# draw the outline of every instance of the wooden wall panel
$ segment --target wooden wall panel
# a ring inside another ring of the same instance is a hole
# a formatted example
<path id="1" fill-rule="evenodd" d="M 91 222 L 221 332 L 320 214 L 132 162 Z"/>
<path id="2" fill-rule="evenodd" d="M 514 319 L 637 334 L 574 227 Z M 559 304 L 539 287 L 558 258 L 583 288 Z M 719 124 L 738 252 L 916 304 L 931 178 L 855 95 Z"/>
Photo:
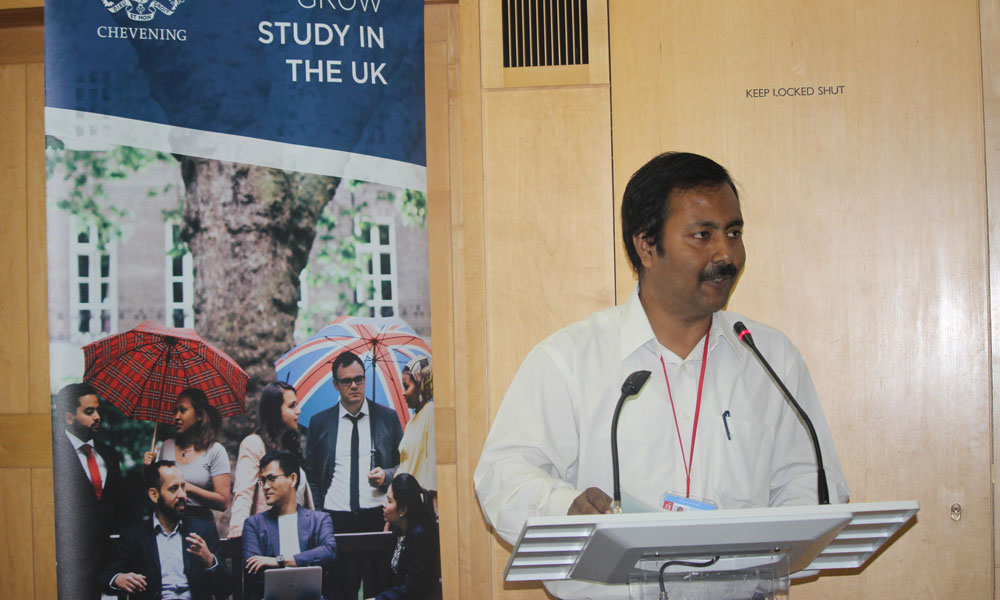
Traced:
<path id="1" fill-rule="evenodd" d="M 992 517 L 989 446 L 991 442 L 988 290 L 983 141 L 977 2 L 760 2 L 716 3 L 652 2 L 611 5 L 612 104 L 615 147 L 615 198 L 620 198 L 629 174 L 655 153 L 671 148 L 711 155 L 729 168 L 742 187 L 748 263 L 730 307 L 782 329 L 796 342 L 812 369 L 855 501 L 918 499 L 923 507 L 916 525 L 858 577 L 829 577 L 792 590 L 796 597 L 985 597 L 992 588 Z M 812 86 L 812 97 L 748 97 L 747 90 Z M 963 506 L 962 521 L 951 521 L 947 511 L 954 502 Z M 620 258 L 619 283 L 632 282 L 624 258 Z M 834 86 L 840 94 L 818 96 L 819 86 Z M 631 286 L 619 285 L 620 299 Z"/>
<path id="2" fill-rule="evenodd" d="M 30 12 L 0 12 L 0 179 L 4 183 L 0 196 L 0 279 L 3 283 L 0 305 L 0 367 L 6 375 L 0 391 L 0 507 L 0 586 L 5 597 L 47 599 L 56 597 L 48 377 L 46 310 L 44 180 L 42 112 L 43 103 L 41 10 Z"/>
<path id="3" fill-rule="evenodd" d="M 489 357 L 488 394 L 490 420 L 495 415 L 509 383 L 525 355 L 539 341 L 561 327 L 614 302 L 612 242 L 609 97 L 607 86 L 491 91 L 484 95 L 483 127 L 485 211 L 487 336 L 485 342 Z M 493 573 L 496 597 L 530 597 L 541 593 L 538 585 L 503 585 L 502 574 L 510 550 L 494 537 Z"/>
<path id="4" fill-rule="evenodd" d="M 1000 1 L 980 2 L 980 20 L 982 55 L 985 151 L 988 221 L 990 287 L 991 349 L 1000 348 L 1000 330 L 994 325 L 1000 321 L 1000 281 L 997 276 L 1000 272 L 1000 192 Z M 992 408 L 993 438 L 992 461 L 995 466 L 1000 460 L 1000 401 L 1000 353 L 991 350 L 992 384 Z M 994 546 L 993 551 L 994 567 L 994 589 L 1000 571 L 1000 541 L 995 533 L 1000 522 L 1000 495 L 994 480 L 993 501 Z M 1000 591 L 994 590 L 994 598 L 1000 598 Z"/>
<path id="5" fill-rule="evenodd" d="M 28 410 L 27 360 L 28 338 L 27 324 L 28 298 L 25 292 L 28 279 L 27 267 L 26 158 L 26 65 L 22 64 L 0 65 L 0 179 L 3 183 L 2 200 L 2 212 L 4 216 L 0 221 L 0 239 L 4 240 L 4 260 L 0 262 L 0 281 L 11 288 L 21 290 L 0 304 L 0 330 L 4 331 L 5 342 L 0 348 L 0 371 L 12 375 L 4 378 L 0 395 L 0 413 L 22 413 Z"/>

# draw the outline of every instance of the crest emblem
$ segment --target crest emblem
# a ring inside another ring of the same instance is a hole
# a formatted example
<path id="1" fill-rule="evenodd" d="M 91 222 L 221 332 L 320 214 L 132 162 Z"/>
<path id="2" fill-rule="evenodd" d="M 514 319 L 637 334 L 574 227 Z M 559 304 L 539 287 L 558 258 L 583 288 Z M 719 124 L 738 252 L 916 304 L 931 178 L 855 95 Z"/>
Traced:
<path id="1" fill-rule="evenodd" d="M 184 0 L 165 0 L 165 3 L 158 0 L 101 0 L 110 13 L 114 14 L 124 9 L 129 19 L 139 22 L 151 22 L 159 11 L 168 16 L 172 15 Z"/>

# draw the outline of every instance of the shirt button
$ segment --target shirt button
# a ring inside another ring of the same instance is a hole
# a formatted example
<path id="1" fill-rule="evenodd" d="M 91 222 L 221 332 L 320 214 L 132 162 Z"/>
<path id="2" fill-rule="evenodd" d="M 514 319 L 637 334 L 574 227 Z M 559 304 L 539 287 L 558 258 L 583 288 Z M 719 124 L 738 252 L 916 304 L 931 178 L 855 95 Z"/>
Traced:
<path id="1" fill-rule="evenodd" d="M 682 371 L 686 372 L 688 369 L 686 364 L 682 364 L 681 369 Z"/>

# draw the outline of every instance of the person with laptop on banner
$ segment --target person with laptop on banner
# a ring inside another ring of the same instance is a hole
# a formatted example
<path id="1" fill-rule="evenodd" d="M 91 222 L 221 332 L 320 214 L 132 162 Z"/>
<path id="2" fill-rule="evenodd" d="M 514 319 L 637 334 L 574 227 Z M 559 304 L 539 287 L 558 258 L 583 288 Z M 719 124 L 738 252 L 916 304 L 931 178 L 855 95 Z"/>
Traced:
<path id="1" fill-rule="evenodd" d="M 331 517 L 325 512 L 311 510 L 298 505 L 297 490 L 300 484 L 300 461 L 296 455 L 287 451 L 272 451 L 263 456 L 260 463 L 260 480 L 266 503 L 271 507 L 268 511 L 250 516 L 244 523 L 242 542 L 247 577 L 245 595 L 248 600 L 258 600 L 264 597 L 264 572 L 269 569 L 279 569 L 287 567 L 330 567 L 336 558 L 336 544 Z"/>
<path id="2" fill-rule="evenodd" d="M 849 491 L 809 372 L 797 348 L 781 332 L 724 309 L 744 265 L 743 219 L 737 189 L 725 168 L 708 158 L 691 153 L 666 153 L 653 158 L 629 179 L 622 202 L 622 239 L 639 283 L 624 304 L 600 311 L 551 335 L 532 350 L 516 374 L 499 409 L 474 474 L 475 489 L 487 520 L 508 543 L 515 543 L 528 517 L 611 513 L 612 466 L 611 423 L 623 382 L 642 371 L 647 376 L 620 410 L 620 481 L 627 503 L 665 510 L 709 510 L 817 503 L 820 496 L 816 454 L 805 426 L 733 326 L 745 321 L 757 344 L 814 423 L 826 468 L 826 479 L 833 502 L 847 502 Z M 545 584 L 557 598 L 627 597 L 628 588 L 569 581 Z"/>

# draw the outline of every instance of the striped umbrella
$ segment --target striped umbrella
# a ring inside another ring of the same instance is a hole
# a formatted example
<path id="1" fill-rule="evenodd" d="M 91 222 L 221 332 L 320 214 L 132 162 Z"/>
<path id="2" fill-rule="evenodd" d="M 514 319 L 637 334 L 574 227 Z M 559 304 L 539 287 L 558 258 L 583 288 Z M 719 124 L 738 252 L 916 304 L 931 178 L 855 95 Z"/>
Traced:
<path id="1" fill-rule="evenodd" d="M 333 406 L 339 401 L 339 394 L 333 385 L 331 367 L 333 361 L 344 351 L 350 351 L 358 355 L 364 364 L 366 376 L 366 397 L 394 409 L 404 427 L 410 417 L 402 391 L 401 373 L 403 368 L 413 358 L 430 356 L 430 346 L 399 317 L 377 318 L 343 316 L 334 320 L 307 340 L 278 359 L 275 364 L 277 379 L 289 383 L 296 388 L 301 409 L 299 423 L 307 428 L 312 415 Z"/>
<path id="2" fill-rule="evenodd" d="M 92 385 L 103 398 L 110 402 L 130 418 L 169 424 L 173 422 L 176 396 L 184 389 L 195 388 L 202 390 L 223 418 L 244 413 L 244 402 L 249 376 L 226 354 L 206 342 L 192 329 L 165 327 L 148 320 L 128 331 L 107 337 L 84 346 L 85 368 L 84 381 Z"/>

